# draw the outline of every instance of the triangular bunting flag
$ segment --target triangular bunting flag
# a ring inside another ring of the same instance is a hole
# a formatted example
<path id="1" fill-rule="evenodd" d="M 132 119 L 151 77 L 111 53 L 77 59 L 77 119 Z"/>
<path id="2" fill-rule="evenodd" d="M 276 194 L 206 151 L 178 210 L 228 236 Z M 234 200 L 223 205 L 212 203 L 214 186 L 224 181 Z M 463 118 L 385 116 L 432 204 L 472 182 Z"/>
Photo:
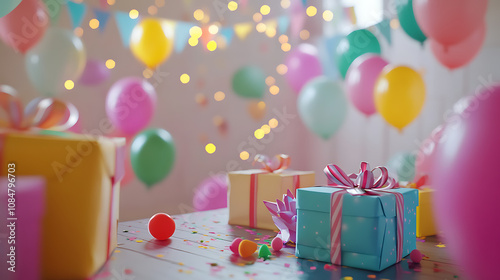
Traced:
<path id="1" fill-rule="evenodd" d="M 283 15 L 278 18 L 278 27 L 280 34 L 286 33 L 290 24 L 290 19 L 288 15 Z"/>
<path id="2" fill-rule="evenodd" d="M 194 24 L 178 21 L 175 28 L 174 43 L 174 49 L 176 53 L 182 52 L 184 49 L 190 36 L 189 32 L 192 26 L 193 28 Z"/>
<path id="3" fill-rule="evenodd" d="M 108 5 L 107 0 L 99 0 L 101 8 L 103 9 L 107 9 L 108 7 Z"/>
<path id="4" fill-rule="evenodd" d="M 77 3 L 70 1 L 68 1 L 67 6 L 68 12 L 72 23 L 73 29 L 80 26 L 84 18 L 87 8 L 86 4 L 84 3 Z"/>
<path id="5" fill-rule="evenodd" d="M 253 24 L 249 22 L 247 23 L 239 23 L 234 25 L 234 30 L 239 39 L 243 40 L 247 38 L 248 34 L 249 35 L 253 28 Z"/>
<path id="6" fill-rule="evenodd" d="M 103 32 L 108 22 L 110 15 L 110 13 L 109 12 L 98 9 L 94 9 L 94 13 L 96 18 L 99 22 L 99 27 L 98 27 L 101 32 Z"/>
<path id="7" fill-rule="evenodd" d="M 305 8 L 307 5 L 307 0 L 302 0 L 302 4 Z"/>
<path id="8" fill-rule="evenodd" d="M 390 45 L 392 44 L 391 29 L 390 25 L 390 21 L 389 19 L 385 19 L 375 25 L 376 27 L 379 31 L 385 38 L 389 44 Z"/>
<path id="9" fill-rule="evenodd" d="M 356 25 L 357 21 L 356 13 L 355 12 L 355 8 L 351 6 L 352 7 L 344 7 L 344 13 L 348 16 L 346 17 L 350 20 L 351 24 Z"/>
<path id="10" fill-rule="evenodd" d="M 62 8 L 61 7 L 65 5 L 66 5 L 67 0 L 63 0 L 58 2 L 49 0 L 44 0 L 43 2 L 45 3 L 50 20 L 53 25 L 56 25 L 58 22 Z"/>
<path id="11" fill-rule="evenodd" d="M 226 45 L 230 45 L 231 42 L 234 35 L 234 30 L 232 28 L 226 27 L 227 28 L 222 28 L 220 31 L 220 35 L 224 37 L 226 44 Z"/>
<path id="12" fill-rule="evenodd" d="M 115 12 L 115 18 L 116 22 L 122 41 L 122 42 L 125 47 L 129 47 L 130 39 L 131 34 L 133 29 L 139 20 L 138 18 L 134 19 L 130 18 L 128 13 L 122 12 Z"/>

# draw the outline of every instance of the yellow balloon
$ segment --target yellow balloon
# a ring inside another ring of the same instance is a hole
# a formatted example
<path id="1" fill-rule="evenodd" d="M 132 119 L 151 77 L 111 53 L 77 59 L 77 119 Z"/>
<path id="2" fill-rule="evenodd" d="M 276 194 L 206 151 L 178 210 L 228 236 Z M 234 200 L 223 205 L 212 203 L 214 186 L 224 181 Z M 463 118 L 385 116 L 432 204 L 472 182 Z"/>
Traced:
<path id="1" fill-rule="evenodd" d="M 149 68 L 154 68 L 160 64 L 168 58 L 172 52 L 173 47 L 174 27 L 173 23 L 166 20 L 150 18 L 146 18 L 134 27 L 131 36 L 130 43 L 130 47 L 134 55 Z"/>
<path id="2" fill-rule="evenodd" d="M 425 98 L 425 84 L 420 74 L 411 68 L 404 66 L 393 66 L 389 65 L 384 68 L 378 78 L 375 84 L 374 93 L 375 105 L 377 110 L 387 122 L 401 131 L 406 126 L 414 120 L 420 113 L 424 104 Z"/>

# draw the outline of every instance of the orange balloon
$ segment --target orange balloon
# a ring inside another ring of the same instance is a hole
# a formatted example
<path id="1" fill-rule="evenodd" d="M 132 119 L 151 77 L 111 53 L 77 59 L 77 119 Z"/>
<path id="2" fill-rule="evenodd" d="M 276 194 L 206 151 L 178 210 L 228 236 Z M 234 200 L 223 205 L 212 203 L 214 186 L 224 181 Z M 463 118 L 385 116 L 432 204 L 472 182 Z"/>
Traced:
<path id="1" fill-rule="evenodd" d="M 242 240 L 239 244 L 238 251 L 241 257 L 248 257 L 252 255 L 257 249 L 257 247 L 258 247 L 256 243 L 249 240 Z"/>

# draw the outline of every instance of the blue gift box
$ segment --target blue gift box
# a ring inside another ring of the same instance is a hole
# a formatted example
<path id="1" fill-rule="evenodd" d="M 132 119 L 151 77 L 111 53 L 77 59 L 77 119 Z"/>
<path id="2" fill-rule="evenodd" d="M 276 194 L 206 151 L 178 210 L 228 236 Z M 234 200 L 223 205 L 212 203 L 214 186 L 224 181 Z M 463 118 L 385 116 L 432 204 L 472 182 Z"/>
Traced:
<path id="1" fill-rule="evenodd" d="M 343 196 L 342 215 L 341 244 L 341 264 L 346 266 L 375 271 L 381 271 L 397 262 L 397 234 L 396 201 L 395 195 L 388 193 L 381 193 L 377 195 L 354 196 L 346 192 Z M 296 256 L 298 257 L 326 262 L 330 262 L 330 224 L 331 194 L 342 189 L 331 187 L 313 187 L 304 189 L 297 189 L 297 233 Z M 403 195 L 404 203 L 403 249 L 402 256 L 407 256 L 412 250 L 416 249 L 416 208 L 418 204 L 418 190 L 405 188 L 392 189 L 388 192 L 398 192 Z"/>

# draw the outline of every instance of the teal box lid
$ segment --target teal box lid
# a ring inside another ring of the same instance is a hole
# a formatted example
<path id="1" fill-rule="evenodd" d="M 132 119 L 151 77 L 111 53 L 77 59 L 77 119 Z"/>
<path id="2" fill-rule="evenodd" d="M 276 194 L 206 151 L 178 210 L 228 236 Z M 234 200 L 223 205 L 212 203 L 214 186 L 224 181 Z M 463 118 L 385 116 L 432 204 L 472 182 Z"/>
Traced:
<path id="1" fill-rule="evenodd" d="M 343 215 L 349 216 L 366 217 L 377 217 L 379 216 L 392 217 L 396 216 L 395 201 L 395 197 L 393 194 L 389 193 L 380 192 L 380 195 L 361 196 L 343 195 Z M 330 204 L 331 194 L 342 189 L 340 188 L 321 186 L 316 187 L 297 189 L 297 209 L 321 212 L 330 212 L 331 205 Z M 403 194 L 405 198 L 405 201 L 411 201 L 412 205 L 407 206 L 414 207 L 418 206 L 418 190 L 409 188 L 399 188 L 397 189 L 391 189 L 390 192 L 398 192 Z"/>

